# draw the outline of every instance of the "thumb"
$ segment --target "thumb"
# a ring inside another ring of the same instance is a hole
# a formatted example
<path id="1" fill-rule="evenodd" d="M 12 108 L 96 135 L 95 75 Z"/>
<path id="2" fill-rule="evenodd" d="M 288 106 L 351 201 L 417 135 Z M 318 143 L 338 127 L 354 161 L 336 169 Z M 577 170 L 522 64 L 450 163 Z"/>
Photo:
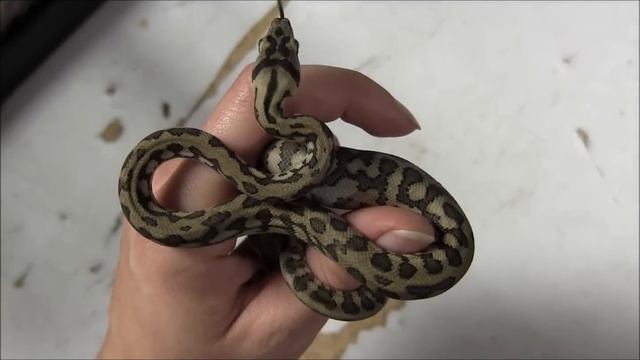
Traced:
<path id="1" fill-rule="evenodd" d="M 434 242 L 434 230 L 430 223 L 421 215 L 407 210 L 385 206 L 359 209 L 344 215 L 348 222 L 368 238 L 389 251 L 400 253 L 408 253 L 420 251 Z M 247 321 L 252 321 L 252 326 L 260 328 L 276 329 L 304 329 L 291 335 L 300 338 L 313 338 L 328 318 L 314 311 L 302 303 L 291 291 L 280 275 L 270 278 L 252 291 L 249 304 L 245 309 L 243 315 L 250 314 L 257 309 L 269 308 L 269 312 L 262 314 L 263 321 L 256 323 L 253 316 L 241 316 L 238 321 L 237 328 L 245 328 Z M 357 288 L 360 284 L 338 264 L 323 255 L 316 249 L 309 247 L 307 251 L 307 263 L 316 277 L 322 282 L 336 289 L 349 290 Z M 278 324 L 277 328 L 272 324 Z"/>
<path id="2" fill-rule="evenodd" d="M 387 206 L 371 207 L 356 210 L 344 215 L 348 222 L 369 239 L 373 241 L 379 246 L 389 251 L 397 253 L 413 253 L 424 249 L 435 241 L 433 227 L 422 215 L 403 209 Z M 310 248 L 307 252 L 307 259 L 309 266 L 319 280 L 334 288 L 342 290 L 351 290 L 356 288 L 361 284 L 350 275 L 340 265 L 323 255 L 316 249 Z"/>
<path id="3" fill-rule="evenodd" d="M 348 213 L 345 217 L 351 224 L 367 237 L 372 240 L 378 245 L 390 251 L 400 253 L 407 253 L 416 252 L 425 248 L 435 241 L 433 228 L 429 221 L 419 214 L 414 212 L 394 207 L 386 206 L 371 207 L 358 210 Z"/>

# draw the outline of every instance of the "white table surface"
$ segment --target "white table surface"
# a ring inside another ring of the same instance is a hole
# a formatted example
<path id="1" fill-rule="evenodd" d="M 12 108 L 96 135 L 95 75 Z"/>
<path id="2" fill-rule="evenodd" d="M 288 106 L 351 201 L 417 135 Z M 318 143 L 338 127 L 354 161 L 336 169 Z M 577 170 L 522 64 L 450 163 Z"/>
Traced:
<path id="1" fill-rule="evenodd" d="M 412 302 L 389 317 L 387 326 L 364 332 L 345 354 L 344 358 L 419 357 L 638 357 L 638 21 L 638 2 L 338 2 L 292 2 L 285 9 L 301 44 L 301 62 L 355 68 L 379 82 L 415 114 L 423 129 L 402 139 L 376 139 L 351 126 L 335 122 L 330 125 L 346 146 L 390 152 L 415 162 L 441 181 L 461 203 L 473 226 L 477 248 L 473 266 L 464 280 L 448 292 L 430 300 Z M 203 91 L 237 41 L 274 4 L 270 2 L 118 2 L 106 4 L 2 105 L 1 348 L 2 358 L 93 358 L 104 334 L 119 233 L 113 229 L 120 210 L 115 190 L 122 160 L 135 143 L 154 129 L 173 126 Z M 244 64 L 254 60 L 251 52 L 221 85 L 221 91 L 201 108 L 187 125 L 198 127 Z M 97 136 L 113 117 L 120 117 L 125 129 L 119 141 L 107 144 Z M 171 119 L 162 118 L 161 102 L 171 103 Z M 581 128 L 590 136 L 587 148 L 576 131 Z M 118 89 L 112 96 L 104 93 L 109 83 Z"/>

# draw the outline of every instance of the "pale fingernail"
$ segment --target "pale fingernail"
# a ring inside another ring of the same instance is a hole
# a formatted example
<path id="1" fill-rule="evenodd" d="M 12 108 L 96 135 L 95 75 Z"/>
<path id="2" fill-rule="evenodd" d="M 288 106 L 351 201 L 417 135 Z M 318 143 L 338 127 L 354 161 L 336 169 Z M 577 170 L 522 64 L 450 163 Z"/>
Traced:
<path id="1" fill-rule="evenodd" d="M 417 120 L 414 116 L 409 110 L 409 109 L 397 100 L 396 101 L 397 103 L 403 110 L 408 116 L 412 122 L 415 126 L 415 128 L 420 130 L 421 128 Z"/>
<path id="2" fill-rule="evenodd" d="M 376 243 L 387 250 L 398 253 L 404 253 L 415 252 L 424 249 L 435 241 L 434 237 L 425 233 L 407 230 L 393 230 L 384 234 L 377 239 Z"/>

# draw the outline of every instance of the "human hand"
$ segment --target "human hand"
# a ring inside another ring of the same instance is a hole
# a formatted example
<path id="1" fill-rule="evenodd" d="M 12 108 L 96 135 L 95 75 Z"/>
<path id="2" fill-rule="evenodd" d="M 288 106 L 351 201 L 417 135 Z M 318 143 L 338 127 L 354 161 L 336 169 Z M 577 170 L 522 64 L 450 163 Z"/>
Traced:
<path id="1" fill-rule="evenodd" d="M 229 255 L 236 243 L 235 239 L 203 248 L 179 249 L 161 246 L 140 236 L 125 219 L 110 306 L 109 327 L 98 357 L 108 358 L 298 358 L 306 349 L 328 319 L 303 305 L 290 290 L 279 273 L 273 273 L 257 282 L 247 283 L 259 266 L 250 259 L 235 253 Z M 325 122 L 340 118 L 363 129 L 374 136 L 403 136 L 419 128 L 412 115 L 384 89 L 360 73 L 348 70 L 323 66 L 302 66 L 300 87 L 296 96 L 285 100 L 285 112 L 307 114 Z M 244 69 L 202 128 L 216 136 L 248 163 L 255 164 L 270 139 L 255 120 L 250 65 Z M 201 164 L 176 158 L 160 166 L 153 178 L 154 195 L 162 205 L 173 209 L 196 210 L 222 203 L 238 193 L 223 177 Z M 371 207 L 352 211 L 343 215 L 359 231 L 385 249 L 400 253 L 418 252 L 433 242 L 433 229 L 426 219 L 415 213 L 392 207 Z M 353 289 L 360 285 L 346 271 L 311 247 L 306 255 L 310 266 L 318 279 L 335 288 Z"/>

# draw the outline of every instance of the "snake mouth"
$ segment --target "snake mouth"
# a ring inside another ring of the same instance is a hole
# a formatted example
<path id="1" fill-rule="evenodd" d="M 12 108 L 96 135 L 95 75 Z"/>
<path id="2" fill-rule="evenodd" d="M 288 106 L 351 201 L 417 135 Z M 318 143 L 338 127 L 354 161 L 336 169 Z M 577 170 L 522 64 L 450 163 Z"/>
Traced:
<path id="1" fill-rule="evenodd" d="M 271 22 L 270 27 L 264 37 L 271 36 L 276 39 L 284 38 L 288 38 L 293 39 L 294 37 L 293 29 L 288 19 L 284 18 L 285 19 L 280 19 L 276 18 Z"/>

